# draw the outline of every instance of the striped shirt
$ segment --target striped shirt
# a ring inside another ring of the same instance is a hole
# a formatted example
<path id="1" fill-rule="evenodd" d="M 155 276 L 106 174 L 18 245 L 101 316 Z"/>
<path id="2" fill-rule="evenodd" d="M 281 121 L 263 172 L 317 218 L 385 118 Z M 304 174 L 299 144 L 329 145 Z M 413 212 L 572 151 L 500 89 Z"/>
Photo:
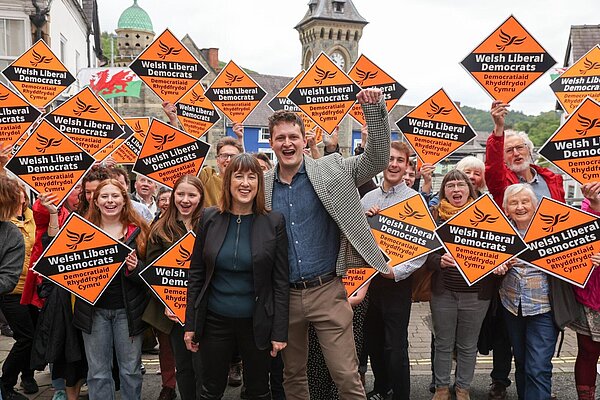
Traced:
<path id="1" fill-rule="evenodd" d="M 547 274 L 538 269 L 518 261 L 507 273 L 503 280 L 499 293 L 502 304 L 508 311 L 517 317 L 520 305 L 522 316 L 532 316 L 542 314 L 551 311 L 551 307 L 549 299 L 549 283 L 547 278 Z"/>

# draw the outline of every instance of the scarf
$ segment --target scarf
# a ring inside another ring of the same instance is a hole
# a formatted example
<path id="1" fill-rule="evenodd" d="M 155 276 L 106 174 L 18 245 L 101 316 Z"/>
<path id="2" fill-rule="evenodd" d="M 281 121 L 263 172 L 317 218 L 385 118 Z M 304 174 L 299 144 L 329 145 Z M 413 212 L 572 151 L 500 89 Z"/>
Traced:
<path id="1" fill-rule="evenodd" d="M 451 204 L 447 199 L 442 199 L 438 207 L 438 215 L 441 220 L 445 221 L 449 219 L 459 212 L 475 200 L 471 197 L 469 197 L 466 203 L 461 207 L 456 207 Z"/>

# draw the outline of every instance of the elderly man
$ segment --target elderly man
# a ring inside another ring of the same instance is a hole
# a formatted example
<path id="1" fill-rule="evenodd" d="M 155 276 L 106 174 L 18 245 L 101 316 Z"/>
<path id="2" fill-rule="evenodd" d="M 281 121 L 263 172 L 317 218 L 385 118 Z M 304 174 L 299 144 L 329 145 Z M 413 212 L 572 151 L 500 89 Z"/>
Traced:
<path id="1" fill-rule="evenodd" d="M 369 265 L 384 273 L 388 273 L 387 265 L 371 233 L 361 205 L 357 187 L 365 183 L 387 166 L 390 152 L 390 126 L 381 91 L 377 89 L 364 89 L 357 96 L 358 103 L 362 104 L 370 134 L 363 154 L 345 159 L 338 153 L 314 160 L 302 154 L 307 142 L 302 119 L 295 113 L 284 111 L 277 112 L 269 118 L 270 144 L 278 160 L 277 167 L 265 173 L 266 205 L 284 214 L 289 241 L 290 283 L 290 313 L 288 347 L 283 351 L 284 367 L 284 387 L 287 400 L 304 400 L 309 398 L 306 368 L 308 353 L 308 327 L 311 322 L 316 331 L 331 375 L 342 399 L 366 399 L 358 371 L 358 363 L 352 331 L 352 312 L 341 278 L 347 268 Z"/>
<path id="2" fill-rule="evenodd" d="M 495 127 L 493 132 L 488 139 L 486 149 L 486 164 L 485 178 L 490 192 L 498 205 L 502 205 L 505 188 L 512 184 L 521 183 L 530 183 L 539 202 L 543 196 L 551 197 L 556 200 L 564 202 L 564 192 L 562 176 L 556 174 L 547 168 L 537 166 L 533 162 L 533 144 L 525 132 L 504 131 L 505 117 L 508 113 L 509 105 L 499 101 L 493 101 L 491 112 Z"/>

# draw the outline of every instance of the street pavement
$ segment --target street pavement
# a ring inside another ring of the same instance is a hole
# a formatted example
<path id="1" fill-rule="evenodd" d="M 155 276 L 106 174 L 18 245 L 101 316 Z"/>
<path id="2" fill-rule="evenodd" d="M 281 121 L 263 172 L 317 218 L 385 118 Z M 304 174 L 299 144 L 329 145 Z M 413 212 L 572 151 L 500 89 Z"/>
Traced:
<path id="1" fill-rule="evenodd" d="M 411 321 L 409 327 L 409 354 L 411 362 L 411 399 L 420 400 L 429 400 L 432 396 L 427 389 L 431 380 L 430 341 L 431 335 L 426 323 L 426 318 L 429 312 L 429 303 L 415 303 L 412 308 Z M 553 358 L 553 391 L 559 399 L 576 399 L 573 371 L 575 359 L 577 353 L 576 336 L 572 331 L 567 330 L 559 358 Z M 147 371 L 143 381 L 142 400 L 157 400 L 161 387 L 160 375 L 156 374 L 158 367 L 158 356 L 143 354 L 143 362 Z M 471 394 L 472 399 L 487 399 L 487 391 L 490 380 L 489 376 L 492 366 L 492 357 L 478 355 L 474 381 L 472 385 Z M 52 398 L 53 392 L 50 383 L 50 375 L 48 370 L 36 373 L 36 378 L 41 390 L 36 394 L 27 396 L 31 399 L 48 400 Z M 11 338 L 0 336 L 0 360 L 3 362 L 14 342 Z M 240 388 L 228 388 L 223 399 L 228 400 L 239 399 Z M 507 400 L 518 400 L 514 383 L 508 389 Z M 367 391 L 371 390 L 373 385 L 373 376 L 370 369 L 367 374 Z M 18 383 L 16 389 L 20 389 Z"/>

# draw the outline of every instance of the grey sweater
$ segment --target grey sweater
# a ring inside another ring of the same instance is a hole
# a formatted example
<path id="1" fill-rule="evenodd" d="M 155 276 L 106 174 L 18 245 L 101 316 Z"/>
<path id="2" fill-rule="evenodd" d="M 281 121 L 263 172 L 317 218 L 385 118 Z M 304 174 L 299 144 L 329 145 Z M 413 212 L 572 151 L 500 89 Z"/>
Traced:
<path id="1" fill-rule="evenodd" d="M 9 221 L 0 221 L 0 295 L 9 293 L 15 288 L 23 268 L 25 252 L 24 241 L 22 234 L 16 226 Z"/>

